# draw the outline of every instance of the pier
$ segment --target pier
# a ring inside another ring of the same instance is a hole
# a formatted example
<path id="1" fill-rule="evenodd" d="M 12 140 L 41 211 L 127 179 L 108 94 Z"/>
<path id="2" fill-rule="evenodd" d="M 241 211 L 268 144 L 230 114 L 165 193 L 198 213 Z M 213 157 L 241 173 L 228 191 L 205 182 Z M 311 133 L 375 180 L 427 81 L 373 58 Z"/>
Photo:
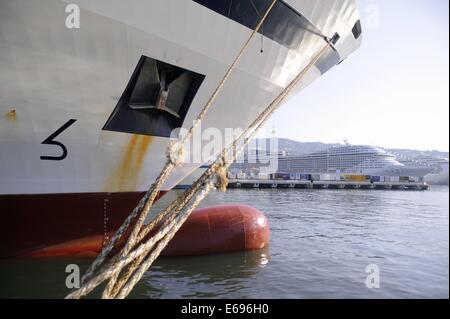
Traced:
<path id="1" fill-rule="evenodd" d="M 320 181 L 298 180 L 266 180 L 244 179 L 233 179 L 229 181 L 228 188 L 280 188 L 287 189 L 285 188 L 298 189 L 356 189 L 379 190 L 412 190 L 423 191 L 429 189 L 429 185 L 422 182 L 390 182 L 350 181 Z"/>

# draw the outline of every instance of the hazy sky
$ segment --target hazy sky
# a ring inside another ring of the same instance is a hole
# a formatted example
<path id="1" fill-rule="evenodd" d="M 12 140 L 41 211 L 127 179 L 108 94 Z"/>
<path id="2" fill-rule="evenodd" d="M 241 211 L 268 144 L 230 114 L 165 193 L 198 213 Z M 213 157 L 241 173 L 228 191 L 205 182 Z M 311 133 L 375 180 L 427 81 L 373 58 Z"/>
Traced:
<path id="1" fill-rule="evenodd" d="M 273 116 L 262 133 L 266 135 L 275 126 L 279 137 L 288 138 L 301 141 L 340 142 L 346 139 L 353 144 L 366 144 L 392 148 L 411 148 L 425 150 L 434 150 L 449 151 L 449 10 L 449 0 L 358 0 L 363 23 L 363 46 L 340 65 L 334 68 L 313 84 L 288 102 Z M 379 10 L 379 26 L 374 28 L 371 24 L 374 12 L 374 8 Z"/>

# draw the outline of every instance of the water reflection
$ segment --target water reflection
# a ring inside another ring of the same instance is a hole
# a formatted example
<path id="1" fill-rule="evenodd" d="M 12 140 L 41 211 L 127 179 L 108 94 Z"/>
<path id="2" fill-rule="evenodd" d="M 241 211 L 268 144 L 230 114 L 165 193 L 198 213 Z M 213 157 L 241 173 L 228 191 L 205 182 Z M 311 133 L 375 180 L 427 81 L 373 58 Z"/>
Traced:
<path id="1" fill-rule="evenodd" d="M 247 203 L 263 211 L 268 217 L 271 231 L 270 252 L 265 250 L 195 257 L 160 258 L 130 295 L 135 298 L 371 298 L 448 298 L 449 226 L 449 190 L 447 186 L 433 188 L 426 192 L 339 190 L 312 191 L 308 190 L 230 190 L 225 193 L 213 192 L 201 206 Z M 47 260 L 0 260 L 0 297 L 54 297 L 61 298 L 68 292 L 64 284 L 66 275 L 65 268 L 68 263 L 78 263 L 85 271 L 92 259 L 71 259 Z M 367 289 L 365 285 L 365 266 L 374 263 L 380 266 L 382 274 L 381 289 Z"/>
<path id="2" fill-rule="evenodd" d="M 268 248 L 262 250 L 203 256 L 183 257 L 164 257 L 159 259 L 145 275 L 130 296 L 132 298 L 150 298 L 213 297 L 220 296 L 228 292 L 246 288 L 250 279 L 268 264 L 270 259 Z M 93 261 L 89 258 L 44 258 L 42 259 L 31 259 L 1 260 L 0 265 L 0 298 L 63 298 L 69 291 L 65 285 L 66 275 L 66 265 L 75 264 L 79 266 L 82 274 Z M 186 289 L 172 289 L 184 281 Z M 211 285 L 219 287 L 211 292 Z M 99 291 L 91 297 L 100 297 Z"/>
<path id="3" fill-rule="evenodd" d="M 0 260 L 0 298 L 63 298 L 69 291 L 65 284 L 66 277 L 69 273 L 66 273 L 66 266 L 70 264 L 75 264 L 79 266 L 82 274 L 93 260 L 89 258 L 41 258 L 39 259 L 18 259 Z"/>
<path id="4" fill-rule="evenodd" d="M 266 248 L 260 250 L 203 256 L 183 257 L 167 257 L 159 259 L 154 265 L 150 271 L 146 273 L 143 279 L 130 296 L 136 298 L 142 297 L 161 298 L 201 298 L 224 297 L 230 292 L 243 291 L 248 288 L 254 277 L 263 269 L 267 266 L 270 260 L 269 250 Z M 176 286 L 177 290 L 171 289 Z M 211 286 L 216 287 L 211 290 Z"/>

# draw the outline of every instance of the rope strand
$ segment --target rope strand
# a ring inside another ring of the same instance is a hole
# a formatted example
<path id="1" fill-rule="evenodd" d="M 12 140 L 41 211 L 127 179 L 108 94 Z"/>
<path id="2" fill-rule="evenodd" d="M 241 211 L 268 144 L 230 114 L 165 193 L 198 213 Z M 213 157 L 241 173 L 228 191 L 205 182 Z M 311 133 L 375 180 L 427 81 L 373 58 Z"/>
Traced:
<path id="1" fill-rule="evenodd" d="M 127 240 L 126 244 L 119 253 L 121 257 L 125 256 L 134 247 L 140 231 L 154 201 L 159 193 L 162 185 L 166 181 L 173 170 L 181 161 L 179 156 L 175 155 L 175 161 L 172 156 L 174 150 L 177 149 L 182 153 L 183 146 L 188 139 L 190 139 L 194 131 L 198 124 L 204 117 L 219 94 L 246 50 L 248 49 L 252 40 L 263 24 L 265 20 L 277 1 L 273 0 L 271 4 L 262 18 L 244 44 L 222 79 L 212 94 L 208 101 L 199 114 L 187 134 L 179 141 L 174 145 L 172 142 L 169 146 L 169 155 L 167 161 L 156 180 L 139 203 L 103 249 L 91 265 L 82 279 L 83 284 L 92 277 L 94 273 L 103 262 L 122 237 L 125 232 L 131 227 L 132 221 L 136 220 L 131 233 Z M 115 278 L 112 278 L 112 285 L 108 285 L 108 287 L 114 286 Z"/>
<path id="2" fill-rule="evenodd" d="M 215 186 L 225 191 L 228 181 L 226 175 L 226 170 L 268 120 L 271 115 L 275 112 L 293 89 L 324 54 L 331 44 L 328 40 L 326 45 L 317 52 L 303 69 L 297 75 L 247 128 L 229 147 L 223 149 L 220 155 L 196 181 L 148 224 L 144 227 L 144 222 L 161 187 L 176 166 L 182 163 L 184 142 L 189 139 L 200 121 L 205 115 L 218 95 L 252 39 L 261 27 L 277 0 L 274 0 L 259 23 L 241 49 L 234 61 L 200 113 L 187 134 L 179 140 L 170 142 L 167 154 L 167 162 L 154 183 L 122 225 L 94 261 L 82 280 L 82 286 L 65 297 L 68 298 L 79 298 L 88 294 L 104 281 L 109 280 L 107 285 L 102 294 L 102 298 L 125 298 L 160 254 L 193 211 Z M 132 230 L 121 250 L 105 263 L 105 260 L 131 226 Z M 147 239 L 150 233 L 158 225 L 158 231 Z"/>
<path id="3" fill-rule="evenodd" d="M 166 245 L 196 206 L 198 198 L 204 198 L 213 187 L 211 180 L 201 192 L 201 196 L 197 196 L 194 204 L 189 207 L 187 212 L 181 213 L 190 198 L 201 189 L 200 185 L 209 179 L 224 161 L 223 156 L 236 149 L 233 159 L 243 150 L 266 122 L 274 111 L 279 107 L 286 97 L 323 54 L 330 44 L 327 43 L 310 62 L 257 118 L 232 144 L 228 149 L 224 150 L 218 158 L 198 180 L 178 199 L 173 202 L 169 207 L 173 207 L 175 203 L 179 203 L 180 205 L 175 212 L 172 219 L 144 244 L 134 250 L 125 258 L 119 258 L 119 261 L 106 269 L 96 277 L 78 290 L 67 296 L 69 298 L 78 298 L 92 291 L 95 287 L 108 278 L 110 278 L 120 271 L 132 261 L 139 258 L 137 262 L 131 266 L 131 274 L 124 277 L 125 280 L 120 282 L 119 288 L 125 284 L 124 288 L 114 297 L 123 298 L 131 291 L 130 287 L 138 281 Z M 227 161 L 224 167 L 228 168 L 232 161 Z M 139 267 L 138 273 L 136 271 L 128 281 L 132 272 Z M 140 262 L 145 258 L 142 255 L 148 256 L 143 263 L 139 266 Z M 244 141 L 237 149 L 237 142 Z M 153 252 L 148 253 L 158 243 Z M 113 292 L 117 291 L 116 287 Z M 105 297 L 110 297 L 110 294 Z"/>

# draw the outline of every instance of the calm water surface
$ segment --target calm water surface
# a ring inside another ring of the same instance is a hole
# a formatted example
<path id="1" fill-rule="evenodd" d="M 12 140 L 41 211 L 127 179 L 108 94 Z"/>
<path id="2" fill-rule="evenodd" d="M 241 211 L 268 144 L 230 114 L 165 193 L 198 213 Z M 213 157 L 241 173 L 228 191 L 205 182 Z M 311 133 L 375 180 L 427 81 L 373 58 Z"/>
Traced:
<path id="1" fill-rule="evenodd" d="M 424 192 L 406 191 L 323 190 L 230 190 L 226 193 L 215 192 L 205 201 L 204 206 L 222 203 L 245 203 L 258 208 L 267 214 L 271 230 L 271 239 L 269 248 L 262 251 L 236 253 L 197 257 L 171 258 L 160 258 L 145 276 L 130 296 L 134 298 L 449 298 L 449 187 L 436 187 Z M 90 259 L 67 258 L 61 259 L 26 260 L 0 260 L 0 297 L 63 297 L 67 292 L 65 285 L 65 266 L 70 263 L 77 263 L 84 269 L 89 265 Z M 365 284 L 367 274 L 365 270 L 368 264 L 376 264 L 380 270 L 380 289 L 368 289 Z"/>

